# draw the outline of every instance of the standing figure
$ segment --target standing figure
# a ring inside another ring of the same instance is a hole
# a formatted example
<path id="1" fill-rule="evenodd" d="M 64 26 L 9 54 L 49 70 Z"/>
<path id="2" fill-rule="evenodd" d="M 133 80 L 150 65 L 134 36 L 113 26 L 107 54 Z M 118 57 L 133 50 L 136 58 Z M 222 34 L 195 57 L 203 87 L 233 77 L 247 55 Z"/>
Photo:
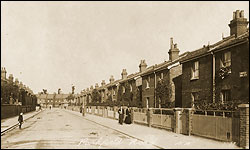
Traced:
<path id="1" fill-rule="evenodd" d="M 121 106 L 120 107 L 118 111 L 119 117 L 119 123 L 122 125 L 123 124 L 124 112 Z"/>
<path id="2" fill-rule="evenodd" d="M 80 109 L 80 113 L 82 113 L 83 108 L 81 106 Z"/>
<path id="3" fill-rule="evenodd" d="M 20 113 L 19 118 L 18 116 L 19 128 L 20 130 L 23 122 L 23 113 Z"/>
<path id="4" fill-rule="evenodd" d="M 128 108 L 126 110 L 126 114 L 125 123 L 127 124 L 131 124 L 132 123 L 131 118 L 131 111 L 128 105 Z"/>

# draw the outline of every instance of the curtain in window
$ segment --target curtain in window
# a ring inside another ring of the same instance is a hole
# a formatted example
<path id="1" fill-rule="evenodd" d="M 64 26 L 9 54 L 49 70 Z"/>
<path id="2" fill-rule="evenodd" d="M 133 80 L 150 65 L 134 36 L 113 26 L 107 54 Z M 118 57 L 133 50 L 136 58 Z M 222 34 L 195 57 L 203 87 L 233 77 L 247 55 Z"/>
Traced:
<path id="1" fill-rule="evenodd" d="M 224 53 L 224 65 L 227 66 L 231 66 L 231 52 L 228 52 Z"/>
<path id="2" fill-rule="evenodd" d="M 199 62 L 197 60 L 195 63 L 195 75 L 193 76 L 198 77 L 199 77 Z"/>

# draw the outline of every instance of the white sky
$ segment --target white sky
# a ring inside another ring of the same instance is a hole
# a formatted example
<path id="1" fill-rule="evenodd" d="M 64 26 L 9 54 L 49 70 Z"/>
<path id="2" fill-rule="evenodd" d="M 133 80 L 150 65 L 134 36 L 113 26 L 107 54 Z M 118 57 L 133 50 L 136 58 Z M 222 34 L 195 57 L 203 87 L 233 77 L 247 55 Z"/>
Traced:
<path id="1" fill-rule="evenodd" d="M 43 88 L 48 89 L 49 93 L 57 92 L 57 88 L 61 88 L 63 93 L 70 93 L 72 83 L 78 92 L 96 83 L 100 84 L 102 80 L 109 82 L 110 75 L 114 75 L 114 79 L 120 79 L 122 69 L 127 69 L 128 74 L 138 72 L 140 60 L 145 59 L 148 66 L 161 63 L 169 58 L 168 53 L 170 46 L 170 37 L 174 37 L 174 43 L 177 43 L 181 53 L 194 50 L 208 44 L 208 40 L 212 44 L 221 39 L 222 33 L 228 37 L 230 29 L 228 25 L 232 19 L 233 13 L 237 9 L 245 11 L 245 18 L 249 19 L 249 1 L 223 1 L 177 2 L 179 1 L 151 2 L 147 1 L 141 2 L 79 2 L 5 2 L 1 2 L 1 67 L 6 67 L 7 75 L 12 74 L 26 85 L 30 87 L 35 93 L 42 91 Z"/>

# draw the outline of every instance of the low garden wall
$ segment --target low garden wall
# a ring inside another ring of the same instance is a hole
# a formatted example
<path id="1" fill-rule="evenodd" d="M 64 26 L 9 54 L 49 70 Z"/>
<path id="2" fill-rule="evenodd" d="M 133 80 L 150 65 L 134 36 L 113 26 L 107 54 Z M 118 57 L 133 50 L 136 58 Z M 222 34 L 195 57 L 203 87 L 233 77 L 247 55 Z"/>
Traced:
<path id="1" fill-rule="evenodd" d="M 12 117 L 17 116 L 22 112 L 25 113 L 29 112 L 37 110 L 36 109 L 36 107 L 34 106 L 26 106 L 16 105 L 6 104 L 2 104 L 1 107 L 1 119 L 4 119 Z"/>
<path id="2" fill-rule="evenodd" d="M 131 107 L 131 118 L 133 123 L 142 124 L 146 125 L 150 127 L 155 127 L 164 129 L 169 130 L 176 133 L 188 135 L 197 135 L 203 137 L 229 142 L 236 142 L 238 146 L 246 148 L 249 147 L 249 104 L 244 104 L 239 106 L 239 110 L 235 111 L 220 111 L 210 110 L 208 111 L 196 110 L 188 108 L 175 108 L 171 109 L 161 108 L 150 108 L 148 109 Z M 95 106 L 86 106 L 86 113 L 113 119 L 118 119 L 119 116 L 118 111 L 119 107 Z M 124 114 L 127 107 L 124 107 Z M 76 111 L 77 109 L 72 108 Z"/>

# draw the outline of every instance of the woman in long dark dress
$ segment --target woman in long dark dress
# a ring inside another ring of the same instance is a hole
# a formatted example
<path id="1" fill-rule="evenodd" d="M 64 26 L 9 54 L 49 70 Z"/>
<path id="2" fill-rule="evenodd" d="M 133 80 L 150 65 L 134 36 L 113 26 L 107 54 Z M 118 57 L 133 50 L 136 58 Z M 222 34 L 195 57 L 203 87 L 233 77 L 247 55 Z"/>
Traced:
<path id="1" fill-rule="evenodd" d="M 129 106 L 126 110 L 126 114 L 125 123 L 127 124 L 131 124 L 132 123 L 131 118 L 131 112 Z"/>
<path id="2" fill-rule="evenodd" d="M 122 125 L 123 124 L 124 112 L 121 106 L 118 111 L 119 117 L 119 123 Z"/>

